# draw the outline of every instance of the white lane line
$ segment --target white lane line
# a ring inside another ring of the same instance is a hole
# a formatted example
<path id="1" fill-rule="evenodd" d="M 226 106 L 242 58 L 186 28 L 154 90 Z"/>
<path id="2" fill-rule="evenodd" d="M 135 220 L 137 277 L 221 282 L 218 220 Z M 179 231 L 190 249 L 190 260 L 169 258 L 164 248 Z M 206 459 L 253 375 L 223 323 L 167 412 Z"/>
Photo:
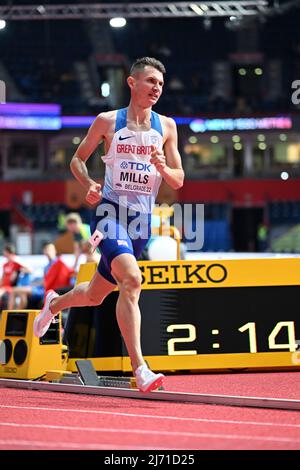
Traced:
<path id="1" fill-rule="evenodd" d="M 231 439 L 248 440 L 274 442 L 291 442 L 300 443 L 300 438 L 280 437 L 281 436 L 272 437 L 233 434 L 213 433 L 205 433 L 191 432 L 150 430 L 134 429 L 90 427 L 81 427 L 57 425 L 27 424 L 23 424 L 8 422 L 0 422 L 0 426 L 24 428 L 52 429 L 59 430 L 63 430 L 79 432 L 97 432 L 130 434 L 149 435 L 176 436 L 194 438 L 212 438 Z"/>
<path id="2" fill-rule="evenodd" d="M 0 408 L 17 409 L 31 410 L 44 411 L 49 411 L 71 413 L 81 413 L 105 415 L 111 415 L 129 417 L 140 418 L 144 419 L 148 418 L 154 420 L 152 419 L 156 419 L 186 421 L 227 424 L 249 425 L 279 427 L 283 427 L 300 428 L 300 424 L 283 423 L 263 422 L 250 421 L 230 420 L 215 419 L 203 418 L 194 418 L 184 417 L 168 416 L 154 415 L 140 414 L 117 412 L 113 412 L 98 410 L 71 409 L 43 407 L 24 406 L 10 405 L 1 405 L 0 403 Z"/>
<path id="3" fill-rule="evenodd" d="M 112 444 L 100 445 L 102 444 L 68 442 L 52 442 L 34 441 L 10 439 L 2 439 L 0 442 L 0 446 L 4 445 L 6 450 L 8 445 L 16 446 L 29 447 L 53 448 L 55 449 L 59 448 L 64 449 L 72 449 L 105 450 L 174 450 L 173 448 L 159 447 L 154 446 L 150 447 L 133 445 L 126 445 Z"/>

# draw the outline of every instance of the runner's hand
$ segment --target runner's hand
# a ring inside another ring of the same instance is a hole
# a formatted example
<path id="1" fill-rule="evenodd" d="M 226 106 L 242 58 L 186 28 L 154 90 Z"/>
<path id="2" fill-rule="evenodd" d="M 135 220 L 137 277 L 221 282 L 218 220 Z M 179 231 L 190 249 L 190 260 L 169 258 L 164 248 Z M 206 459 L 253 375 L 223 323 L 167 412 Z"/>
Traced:
<path id="1" fill-rule="evenodd" d="M 85 198 L 88 203 L 92 205 L 94 205 L 100 202 L 102 198 L 101 185 L 97 183 L 95 183 L 90 186 Z"/>
<path id="2" fill-rule="evenodd" d="M 162 173 L 164 170 L 166 166 L 166 158 L 162 152 L 154 146 L 152 144 L 151 149 L 151 156 L 150 163 L 154 165 L 159 172 Z"/>

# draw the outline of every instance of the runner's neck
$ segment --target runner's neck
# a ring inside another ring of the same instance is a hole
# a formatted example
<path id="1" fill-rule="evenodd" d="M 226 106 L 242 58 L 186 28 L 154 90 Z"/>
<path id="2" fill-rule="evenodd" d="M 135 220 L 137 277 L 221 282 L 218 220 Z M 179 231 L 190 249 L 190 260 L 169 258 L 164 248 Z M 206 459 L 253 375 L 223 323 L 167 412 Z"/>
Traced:
<path id="1" fill-rule="evenodd" d="M 151 108 L 142 108 L 137 105 L 136 105 L 131 101 L 127 109 L 127 122 L 129 122 L 138 126 L 144 127 L 145 126 L 150 125 L 151 119 Z"/>

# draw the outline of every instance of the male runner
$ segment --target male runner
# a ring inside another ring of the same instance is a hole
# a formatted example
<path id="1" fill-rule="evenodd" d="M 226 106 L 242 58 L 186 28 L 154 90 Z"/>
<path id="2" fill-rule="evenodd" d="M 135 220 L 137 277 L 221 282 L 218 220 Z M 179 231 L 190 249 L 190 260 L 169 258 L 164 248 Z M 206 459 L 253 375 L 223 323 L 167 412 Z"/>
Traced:
<path id="1" fill-rule="evenodd" d="M 131 98 L 128 108 L 102 113 L 96 118 L 72 159 L 70 167 L 75 177 L 87 190 L 86 201 L 92 205 L 99 204 L 94 218 L 91 223 L 91 233 L 100 228 L 107 207 L 111 207 L 113 216 L 108 216 L 111 232 L 104 237 L 99 246 L 102 255 L 97 271 L 91 281 L 79 284 L 71 291 L 61 296 L 50 290 L 46 296 L 44 307 L 35 320 L 34 327 L 35 335 L 40 337 L 45 334 L 54 316 L 61 310 L 72 307 L 100 305 L 106 296 L 118 285 L 119 295 L 116 307 L 117 322 L 124 339 L 138 387 L 141 391 L 146 392 L 156 389 L 162 384 L 164 375 L 154 374 L 145 363 L 142 354 L 140 340 L 140 331 L 141 317 L 138 302 L 141 289 L 141 274 L 136 260 L 143 250 L 151 233 L 150 227 L 151 213 L 162 179 L 175 190 L 183 186 L 184 174 L 177 146 L 177 130 L 173 120 L 152 111 L 152 106 L 156 104 L 161 95 L 164 82 L 163 77 L 165 70 L 164 64 L 153 58 L 145 57 L 138 60 L 133 64 L 127 81 L 131 94 Z M 101 185 L 89 178 L 86 162 L 98 145 L 104 140 L 106 155 L 102 157 L 106 165 L 105 181 L 102 196 Z M 128 225 L 134 220 L 133 211 L 140 219 L 144 234 L 137 238 Z M 128 224 L 126 227 L 120 215 L 121 210 L 127 211 Z"/>

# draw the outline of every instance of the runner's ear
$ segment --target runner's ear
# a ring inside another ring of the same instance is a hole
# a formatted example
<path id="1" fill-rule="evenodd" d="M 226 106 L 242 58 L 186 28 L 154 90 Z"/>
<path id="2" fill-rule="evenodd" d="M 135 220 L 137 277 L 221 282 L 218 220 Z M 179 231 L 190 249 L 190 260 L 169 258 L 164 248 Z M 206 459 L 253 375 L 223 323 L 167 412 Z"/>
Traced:
<path id="1" fill-rule="evenodd" d="M 133 88 L 135 84 L 135 80 L 134 77 L 130 76 L 127 79 L 127 83 L 130 89 L 132 89 Z"/>

